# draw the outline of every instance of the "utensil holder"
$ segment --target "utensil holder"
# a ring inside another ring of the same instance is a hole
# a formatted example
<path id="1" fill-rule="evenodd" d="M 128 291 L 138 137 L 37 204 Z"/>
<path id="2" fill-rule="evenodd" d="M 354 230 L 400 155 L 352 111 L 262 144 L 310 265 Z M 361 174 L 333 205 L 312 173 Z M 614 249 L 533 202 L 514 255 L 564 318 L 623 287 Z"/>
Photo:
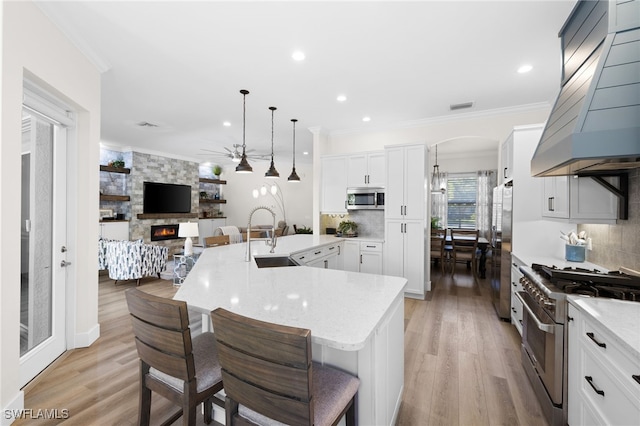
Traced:
<path id="1" fill-rule="evenodd" d="M 585 258 L 586 246 L 582 245 L 576 245 L 567 244 L 565 247 L 565 260 L 573 262 L 584 262 Z"/>

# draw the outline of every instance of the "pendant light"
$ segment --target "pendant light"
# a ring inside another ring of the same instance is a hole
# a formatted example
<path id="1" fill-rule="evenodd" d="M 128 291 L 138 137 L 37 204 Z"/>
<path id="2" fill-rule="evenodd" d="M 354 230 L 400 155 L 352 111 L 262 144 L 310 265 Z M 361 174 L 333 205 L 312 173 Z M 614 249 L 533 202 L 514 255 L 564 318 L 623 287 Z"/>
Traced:
<path id="1" fill-rule="evenodd" d="M 274 112 L 277 108 L 272 106 L 268 108 L 271 110 L 271 162 L 270 167 L 265 174 L 265 178 L 275 179 L 279 177 L 279 174 L 274 165 Z"/>
<path id="2" fill-rule="evenodd" d="M 431 192 L 434 194 L 443 194 L 447 191 L 441 184 L 440 174 L 438 162 L 437 157 L 437 145 L 435 145 L 435 163 L 433 167 L 433 171 L 431 181 Z"/>
<path id="3" fill-rule="evenodd" d="M 243 96 L 243 122 L 242 149 L 243 149 L 241 158 L 240 162 L 236 168 L 236 173 L 252 173 L 252 168 L 248 162 L 246 157 L 245 128 L 246 106 L 246 95 L 249 94 L 249 90 L 240 90 L 240 92 Z"/>
<path id="4" fill-rule="evenodd" d="M 300 182 L 300 177 L 297 175 L 295 167 L 295 128 L 296 122 L 299 120 L 295 119 L 291 119 L 291 120 L 293 124 L 293 164 L 292 171 L 288 179 L 289 182 Z"/>

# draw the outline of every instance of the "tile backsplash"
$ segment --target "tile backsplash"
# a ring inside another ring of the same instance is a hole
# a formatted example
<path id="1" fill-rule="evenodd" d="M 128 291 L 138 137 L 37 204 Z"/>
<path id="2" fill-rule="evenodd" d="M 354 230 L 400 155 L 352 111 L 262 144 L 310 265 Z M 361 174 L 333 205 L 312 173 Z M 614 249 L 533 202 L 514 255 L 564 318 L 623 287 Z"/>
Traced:
<path id="1" fill-rule="evenodd" d="M 355 210 L 346 215 L 321 215 L 321 234 L 325 234 L 327 227 L 337 228 L 340 222 L 344 220 L 351 220 L 358 224 L 358 237 L 368 238 L 383 239 L 385 235 L 384 222 L 384 211 L 360 210 Z"/>
<path id="2" fill-rule="evenodd" d="M 584 230 L 592 238 L 593 250 L 587 252 L 587 261 L 591 262 L 611 270 L 617 270 L 621 265 L 635 270 L 640 270 L 640 169 L 634 169 L 629 174 L 629 220 L 619 220 L 616 225 L 588 224 L 582 224 L 578 226 L 578 231 Z"/>

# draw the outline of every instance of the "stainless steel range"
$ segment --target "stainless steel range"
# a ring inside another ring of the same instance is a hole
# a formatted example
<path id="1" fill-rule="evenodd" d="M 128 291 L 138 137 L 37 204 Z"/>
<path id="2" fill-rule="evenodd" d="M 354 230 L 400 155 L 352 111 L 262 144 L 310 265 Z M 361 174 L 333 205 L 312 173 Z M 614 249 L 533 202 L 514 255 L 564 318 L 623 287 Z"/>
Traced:
<path id="1" fill-rule="evenodd" d="M 606 297 L 627 300 L 640 301 L 640 278 L 618 272 L 605 272 L 575 268 L 561 268 L 534 264 L 530 267 L 519 267 L 524 276 L 520 281 L 524 289 L 516 294 L 523 304 L 522 362 L 544 412 L 551 426 L 565 425 L 567 421 L 567 329 L 564 324 L 572 319 L 567 317 L 567 294 L 580 294 L 595 297 Z"/>

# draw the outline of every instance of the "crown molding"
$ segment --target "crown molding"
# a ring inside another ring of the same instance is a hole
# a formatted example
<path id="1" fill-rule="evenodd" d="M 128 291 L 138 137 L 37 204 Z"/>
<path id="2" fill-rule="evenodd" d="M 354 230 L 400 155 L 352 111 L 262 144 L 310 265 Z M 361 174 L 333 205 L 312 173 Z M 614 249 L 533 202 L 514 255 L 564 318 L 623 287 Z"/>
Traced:
<path id="1" fill-rule="evenodd" d="M 542 102 L 540 103 L 526 104 L 513 107 L 499 108 L 480 111 L 459 113 L 442 116 L 400 122 L 383 126 L 370 127 L 365 130 L 361 129 L 351 129 L 337 130 L 330 132 L 330 136 L 344 135 L 366 133 L 421 127 L 425 127 L 429 125 L 439 124 L 456 121 L 490 117 L 527 112 L 546 109 L 550 110 L 552 106 L 549 102 Z"/>

